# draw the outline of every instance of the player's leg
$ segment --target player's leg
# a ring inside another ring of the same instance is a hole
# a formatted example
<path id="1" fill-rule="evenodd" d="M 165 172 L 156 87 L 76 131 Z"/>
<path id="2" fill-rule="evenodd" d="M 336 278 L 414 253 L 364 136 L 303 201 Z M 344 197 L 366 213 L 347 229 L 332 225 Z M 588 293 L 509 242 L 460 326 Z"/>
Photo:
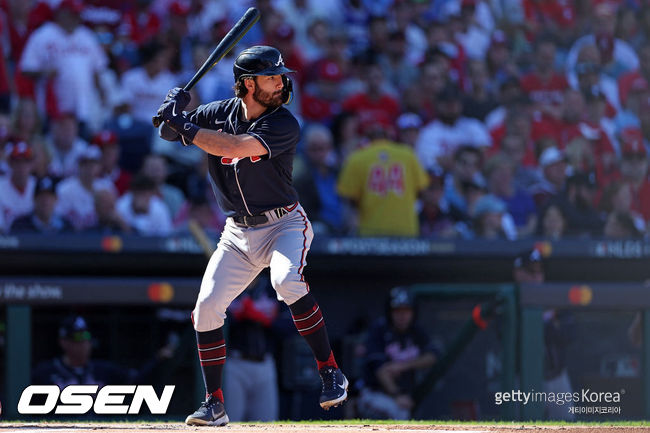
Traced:
<path id="1" fill-rule="evenodd" d="M 306 257 L 313 238 L 312 226 L 302 208 L 299 204 L 298 207 L 279 221 L 283 229 L 278 231 L 268 251 L 272 285 L 289 307 L 297 330 L 310 346 L 316 359 L 319 371 L 323 380 L 323 390 L 320 400 L 321 406 L 326 409 L 339 404 L 347 398 L 347 391 L 348 381 L 338 367 L 331 348 L 321 309 L 313 296 L 309 291 L 309 287 L 304 277 L 303 272 L 306 265 Z"/>
<path id="2" fill-rule="evenodd" d="M 252 266 L 245 253 L 248 248 L 247 241 L 237 227 L 228 223 L 223 233 L 217 249 L 213 254 L 206 268 L 195 307 L 192 313 L 192 319 L 197 338 L 197 347 L 207 395 L 206 402 L 194 413 L 186 418 L 186 423 L 193 425 L 223 425 L 229 421 L 223 408 L 222 373 L 226 357 L 226 347 L 223 331 L 223 326 L 228 306 L 251 282 L 261 269 Z"/>

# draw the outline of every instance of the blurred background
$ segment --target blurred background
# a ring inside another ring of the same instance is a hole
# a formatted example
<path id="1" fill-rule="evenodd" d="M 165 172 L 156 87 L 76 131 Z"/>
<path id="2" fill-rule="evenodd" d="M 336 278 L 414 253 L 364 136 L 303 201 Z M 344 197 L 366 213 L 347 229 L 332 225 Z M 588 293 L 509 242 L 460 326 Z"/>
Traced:
<path id="1" fill-rule="evenodd" d="M 215 245 L 225 221 L 207 181 L 207 161 L 200 149 L 160 140 L 150 121 L 169 89 L 184 84 L 249 6 L 260 8 L 261 20 L 193 90 L 189 110 L 209 101 L 233 97 L 232 63 L 237 51 L 257 43 L 276 46 L 293 73 L 294 99 L 288 107 L 301 122 L 303 135 L 294 160 L 294 183 L 316 231 L 306 274 L 322 307 L 337 357 L 351 381 L 349 404 L 325 413 L 318 408 L 319 378 L 308 349 L 297 336 L 285 304 L 276 304 L 263 274 L 230 309 L 228 357 L 272 367 L 270 398 L 279 406 L 273 419 L 393 418 L 398 419 L 642 419 L 650 416 L 650 322 L 648 221 L 650 217 L 649 147 L 650 131 L 650 2 L 643 0 L 289 0 L 232 2 L 217 0 L 0 0 L 0 399 L 6 418 L 16 419 L 19 395 L 29 383 L 76 383 L 177 385 L 167 417 L 182 419 L 203 398 L 190 314 L 207 259 L 189 227 L 198 226 Z M 606 413 L 578 413 L 557 404 L 495 404 L 494 393 L 513 390 L 559 392 L 590 390 L 621 393 L 621 403 L 603 406 Z M 240 420 L 262 419 L 260 414 L 242 409 Z"/>

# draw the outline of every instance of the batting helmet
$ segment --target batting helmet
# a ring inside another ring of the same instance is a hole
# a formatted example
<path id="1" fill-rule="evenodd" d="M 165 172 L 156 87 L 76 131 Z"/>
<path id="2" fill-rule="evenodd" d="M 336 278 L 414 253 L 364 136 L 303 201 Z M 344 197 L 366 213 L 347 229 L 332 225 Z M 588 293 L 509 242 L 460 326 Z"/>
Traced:
<path id="1" fill-rule="evenodd" d="M 285 67 L 281 52 L 275 48 L 268 46 L 253 46 L 240 52 L 233 65 L 233 72 L 236 83 L 242 77 L 261 76 L 282 75 L 282 79 L 284 84 L 283 93 L 283 103 L 288 104 L 292 98 L 292 81 L 284 74 L 296 71 Z"/>
<path id="2" fill-rule="evenodd" d="M 233 70 L 235 81 L 244 76 L 256 76 L 263 75 L 267 76 L 274 75 L 281 75 L 295 71 L 285 67 L 281 52 L 275 48 L 268 46 L 253 46 L 240 52 L 235 61 L 233 66 Z"/>

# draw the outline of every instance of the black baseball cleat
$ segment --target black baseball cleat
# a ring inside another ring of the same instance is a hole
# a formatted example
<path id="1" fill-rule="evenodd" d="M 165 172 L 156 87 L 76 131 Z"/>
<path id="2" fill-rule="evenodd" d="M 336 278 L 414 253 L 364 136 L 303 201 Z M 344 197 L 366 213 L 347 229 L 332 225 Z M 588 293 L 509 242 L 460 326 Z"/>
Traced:
<path id="1" fill-rule="evenodd" d="M 320 398 L 320 406 L 327 411 L 330 407 L 335 407 L 343 403 L 347 398 L 348 380 L 339 368 L 325 367 L 319 370 L 323 385 L 322 386 L 322 392 Z"/>
<path id="2" fill-rule="evenodd" d="M 210 395 L 206 401 L 202 403 L 200 407 L 192 414 L 187 417 L 185 421 L 189 425 L 198 425 L 223 426 L 228 424 L 229 420 L 224 407 L 223 403 L 212 395 Z"/>

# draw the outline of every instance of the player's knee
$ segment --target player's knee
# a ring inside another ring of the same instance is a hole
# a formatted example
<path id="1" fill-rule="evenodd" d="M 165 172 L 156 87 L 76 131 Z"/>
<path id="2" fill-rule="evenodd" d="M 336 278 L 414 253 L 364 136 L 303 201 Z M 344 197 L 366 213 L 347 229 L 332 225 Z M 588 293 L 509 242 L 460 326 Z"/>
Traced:
<path id="1" fill-rule="evenodd" d="M 281 293 L 284 288 L 291 284 L 295 283 L 296 278 L 292 276 L 289 270 L 282 270 L 280 271 L 272 271 L 270 277 L 273 288 Z"/>
<path id="2" fill-rule="evenodd" d="M 192 314 L 192 322 L 196 331 L 204 332 L 210 330 L 215 329 L 224 325 L 225 317 L 226 316 L 225 311 L 220 311 L 217 306 L 217 304 L 209 299 L 198 299 Z"/>

